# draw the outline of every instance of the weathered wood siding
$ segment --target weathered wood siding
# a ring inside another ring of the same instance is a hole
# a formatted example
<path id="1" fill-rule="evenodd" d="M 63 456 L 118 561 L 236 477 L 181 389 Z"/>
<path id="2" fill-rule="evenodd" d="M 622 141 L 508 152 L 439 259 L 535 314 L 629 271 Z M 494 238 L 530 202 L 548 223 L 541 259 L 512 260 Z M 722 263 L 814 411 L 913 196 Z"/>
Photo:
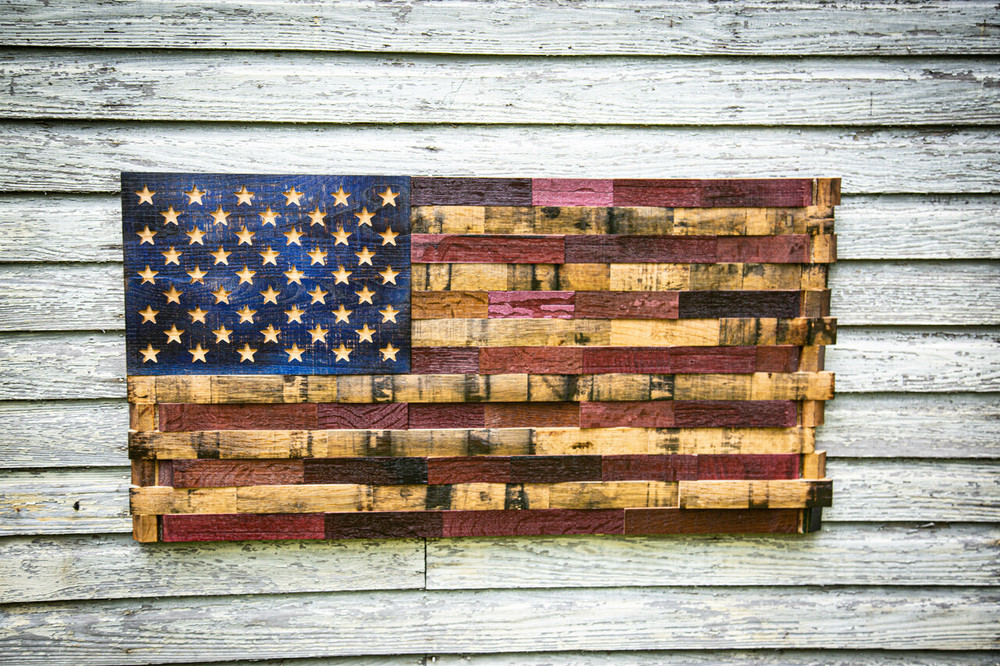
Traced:
<path id="1" fill-rule="evenodd" d="M 10 0 L 0 3 L 0 597 L 0 664 L 145 664 L 276 660 L 296 666 L 382 664 L 963 664 L 996 663 L 1000 634 L 1000 12 L 994 2 L 875 0 L 864 3 L 592 0 L 189 3 Z M 830 274 L 840 338 L 827 357 L 839 391 L 818 434 L 836 490 L 822 533 L 802 537 L 565 537 L 226 544 L 135 544 L 129 534 L 118 174 L 121 170 L 657 177 L 842 177 L 844 198 L 836 213 L 841 259 Z"/>

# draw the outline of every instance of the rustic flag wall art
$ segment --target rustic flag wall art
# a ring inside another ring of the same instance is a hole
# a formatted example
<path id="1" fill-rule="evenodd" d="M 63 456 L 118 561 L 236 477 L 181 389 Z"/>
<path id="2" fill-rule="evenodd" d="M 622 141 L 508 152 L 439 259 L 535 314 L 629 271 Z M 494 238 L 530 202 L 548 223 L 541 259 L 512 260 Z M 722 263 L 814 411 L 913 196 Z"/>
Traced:
<path id="1" fill-rule="evenodd" d="M 829 317 L 828 265 L 834 261 L 833 208 L 839 201 L 839 180 L 578 180 L 125 173 L 122 177 L 126 327 L 134 537 L 140 541 L 487 536 L 557 534 L 796 533 L 818 530 L 821 508 L 831 504 L 831 485 L 814 438 L 835 381 L 823 368 L 824 346 L 835 342 L 835 320 Z"/>

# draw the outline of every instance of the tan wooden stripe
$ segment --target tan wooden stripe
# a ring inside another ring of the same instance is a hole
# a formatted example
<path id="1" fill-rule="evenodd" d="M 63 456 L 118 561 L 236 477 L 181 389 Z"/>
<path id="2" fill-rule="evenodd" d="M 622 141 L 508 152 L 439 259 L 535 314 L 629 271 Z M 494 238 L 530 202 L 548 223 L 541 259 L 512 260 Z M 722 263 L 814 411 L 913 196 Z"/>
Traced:
<path id="1" fill-rule="evenodd" d="M 384 456 L 439 457 L 486 455 L 506 456 L 537 455 L 690 454 L 758 454 L 811 453 L 816 445 L 814 428 L 558 428 L 379 430 L 330 430 L 296 431 L 285 430 L 170 432 L 137 432 L 129 434 L 129 453 L 133 458 L 180 459 L 208 458 L 227 459 L 274 459 Z"/>
<path id="2" fill-rule="evenodd" d="M 726 480 L 722 481 L 679 481 L 679 507 L 686 509 L 735 509 L 758 508 L 807 508 L 819 506 L 829 506 L 828 495 L 829 482 L 825 480 L 777 480 L 759 481 Z"/>
<path id="3" fill-rule="evenodd" d="M 826 451 L 817 452 L 806 454 L 801 457 L 801 476 L 805 479 L 823 479 L 826 475 Z"/>
<path id="4" fill-rule="evenodd" d="M 220 488 L 176 489 L 165 487 L 132 488 L 130 492 L 132 514 L 153 515 L 179 513 L 298 513 L 372 511 L 419 511 L 427 509 L 468 510 L 504 510 L 508 495 L 508 485 L 495 483 L 468 483 L 441 487 L 429 487 L 425 485 L 390 485 L 378 486 L 354 484 L 270 485 Z M 525 508 L 591 509 L 637 507 L 676 507 L 678 502 L 677 483 L 649 481 L 616 481 L 612 482 L 573 482 L 550 484 L 525 484 L 510 487 Z"/>
<path id="5" fill-rule="evenodd" d="M 833 222 L 832 208 L 818 206 L 795 208 L 679 208 L 645 207 L 550 207 L 416 206 L 410 209 L 413 233 L 452 234 L 575 234 L 686 235 L 768 235 L 830 232 Z"/>
<path id="6" fill-rule="evenodd" d="M 155 388 L 147 393 L 163 403 L 229 404 L 345 403 L 365 404 L 391 402 L 422 403 L 467 402 L 551 402 L 669 400 L 825 400 L 833 398 L 834 374 L 829 372 L 795 372 L 791 373 L 718 374 L 621 374 L 617 373 L 572 375 L 522 374 L 475 375 L 455 374 L 407 375 L 280 376 L 262 375 L 251 376 L 167 375 L 156 377 Z M 142 414 L 141 422 L 132 424 L 132 430 L 153 430 L 153 419 L 147 415 L 153 405 L 141 403 L 131 407 Z"/>

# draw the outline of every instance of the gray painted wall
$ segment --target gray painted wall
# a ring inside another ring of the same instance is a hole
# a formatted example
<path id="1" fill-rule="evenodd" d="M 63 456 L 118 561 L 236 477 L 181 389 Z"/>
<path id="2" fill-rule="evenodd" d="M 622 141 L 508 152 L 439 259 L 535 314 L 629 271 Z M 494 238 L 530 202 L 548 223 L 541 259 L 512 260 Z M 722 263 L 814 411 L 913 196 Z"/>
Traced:
<path id="1" fill-rule="evenodd" d="M 111 2 L 6 0 L 0 8 L 0 664 L 136 664 L 231 662 L 260 658 L 297 666 L 328 664 L 962 664 L 997 663 L 1000 631 L 1000 11 L 993 2 L 722 2 L 392 0 L 380 2 Z M 839 388 L 819 435 L 836 493 L 822 533 L 801 537 L 576 537 L 139 546 L 130 539 L 117 181 L 120 170 L 660 177 L 841 176 L 845 195 L 836 215 L 841 258 L 831 277 L 841 342 L 827 354 Z"/>

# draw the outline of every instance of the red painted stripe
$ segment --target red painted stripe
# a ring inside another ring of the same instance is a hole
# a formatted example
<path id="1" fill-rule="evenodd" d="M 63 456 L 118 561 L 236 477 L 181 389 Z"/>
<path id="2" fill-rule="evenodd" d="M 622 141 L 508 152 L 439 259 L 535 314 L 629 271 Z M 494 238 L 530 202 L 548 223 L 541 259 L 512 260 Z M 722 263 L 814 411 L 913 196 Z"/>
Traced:
<path id="1" fill-rule="evenodd" d="M 166 542 L 311 539 L 325 539 L 324 514 L 178 514 L 162 516 L 162 540 Z"/>
<path id="2" fill-rule="evenodd" d="M 409 405 L 409 429 L 459 428 L 481 428 L 485 426 L 484 404 L 478 403 L 418 404 L 414 403 Z"/>
<path id="3" fill-rule="evenodd" d="M 489 295 L 488 314 L 489 318 L 530 318 L 573 319 L 575 292 L 515 291 L 490 291 Z"/>
<path id="4" fill-rule="evenodd" d="M 408 457 L 364 457 L 362 458 L 328 458 L 304 460 L 303 481 L 308 484 L 342 484 L 387 485 L 427 484 L 427 462 L 426 458 Z"/>
<path id="5" fill-rule="evenodd" d="M 413 347 L 411 351 L 411 374 L 466 374 L 479 372 L 479 348 L 437 347 Z"/>
<path id="6" fill-rule="evenodd" d="M 425 178 L 415 177 L 410 179 L 410 204 L 414 206 L 422 205 L 507 206 L 532 206 L 532 180 L 527 178 L 469 178 L 455 177 Z"/>
<path id="7" fill-rule="evenodd" d="M 634 480 L 647 480 L 672 482 L 682 480 L 692 480 L 697 478 L 697 455 L 675 454 L 673 455 L 611 455 L 603 456 L 602 465 L 602 477 L 603 481 Z"/>
<path id="8" fill-rule="evenodd" d="M 556 455 L 552 456 L 517 456 L 512 458 L 510 470 L 512 483 L 554 483 L 580 481 L 600 481 L 602 477 L 602 463 L 601 456 L 593 455 Z"/>
<path id="9" fill-rule="evenodd" d="M 475 456 L 471 457 L 453 457 L 429 458 L 427 483 L 433 485 L 467 483 L 509 483 L 511 476 L 510 457 L 498 456 Z"/>
<path id="10" fill-rule="evenodd" d="M 784 373 L 798 371 L 800 359 L 800 347 L 783 344 L 782 346 L 762 346 L 756 347 L 756 372 L 771 372 Z"/>
<path id="11" fill-rule="evenodd" d="M 577 427 L 580 422 L 580 403 L 571 402 L 553 403 L 487 403 L 485 411 L 485 427 L 492 428 L 545 427 Z"/>
<path id="12" fill-rule="evenodd" d="M 605 235 L 571 235 L 565 237 L 565 263 L 641 263 L 646 262 L 713 263 L 717 261 L 717 238 L 713 236 L 627 236 Z"/>
<path id="13" fill-rule="evenodd" d="M 371 539 L 392 538 L 431 538 L 443 536 L 443 520 L 441 511 L 417 511 L 409 512 L 395 511 L 393 512 L 373 512 L 369 513 L 357 512 L 331 513 L 325 514 L 325 536 L 329 539 L 367 538 Z"/>
<path id="14" fill-rule="evenodd" d="M 619 509 L 601 510 L 537 509 L 534 510 L 443 511 L 443 537 L 473 536 L 520 536 L 578 534 L 621 534 L 624 530 L 624 511 Z"/>
<path id="15" fill-rule="evenodd" d="M 577 347 L 486 347 L 479 350 L 479 370 L 484 374 L 528 373 L 541 374 L 579 374 L 583 372 L 584 349 Z"/>
<path id="16" fill-rule="evenodd" d="M 715 534 L 738 533 L 798 533 L 801 511 L 796 509 L 776 509 L 718 510 L 708 509 L 692 510 L 668 508 L 639 508 L 625 510 L 625 534 Z"/>
<path id="17" fill-rule="evenodd" d="M 747 480 L 790 479 L 799 478 L 799 467 L 800 457 L 796 454 L 707 454 L 697 456 L 697 478 L 705 480 L 724 480 L 728 479 Z"/>
<path id="18" fill-rule="evenodd" d="M 756 348 L 748 346 L 740 347 L 676 347 L 671 349 L 670 354 L 673 374 L 721 373 L 744 374 L 756 372 Z"/>
<path id="19" fill-rule="evenodd" d="M 411 258 L 412 262 L 435 263 L 518 263 L 522 264 L 545 263 L 564 264 L 564 238 L 560 236 L 469 235 L 431 234 L 412 234 L 411 239 Z"/>
<path id="20" fill-rule="evenodd" d="M 791 427 L 796 425 L 797 410 L 795 401 L 776 401 L 675 401 L 671 403 L 674 407 L 675 427 Z"/>
<path id="21" fill-rule="evenodd" d="M 670 401 L 648 402 L 588 402 L 580 403 L 580 428 L 611 427 L 675 427 L 674 402 Z"/>
<path id="22" fill-rule="evenodd" d="M 717 262 L 739 263 L 809 263 L 811 238 L 807 235 L 788 234 L 777 236 L 746 236 L 718 237 Z"/>
<path id="23" fill-rule="evenodd" d="M 576 292 L 575 318 L 582 319 L 678 319 L 679 292 L 584 292 Z"/>
<path id="24" fill-rule="evenodd" d="M 582 353 L 583 373 L 588 374 L 611 373 L 645 373 L 664 374 L 673 373 L 672 348 L 633 347 L 612 348 L 586 347 Z"/>
<path id="25" fill-rule="evenodd" d="M 616 179 L 613 183 L 613 206 L 711 207 L 795 207 L 812 205 L 812 181 L 808 179 L 733 179 L 711 180 L 676 179 L 666 180 L 640 179 Z"/>
<path id="26" fill-rule="evenodd" d="M 200 404 L 160 403 L 159 408 L 159 430 L 164 431 L 230 430 L 270 429 L 314 429 L 318 427 L 316 404 L 265 404 L 205 405 Z"/>
<path id="27" fill-rule="evenodd" d="M 611 206 L 613 201 L 613 180 L 583 179 L 534 179 L 532 185 L 532 203 L 536 206 Z"/>
<path id="28" fill-rule="evenodd" d="M 226 460 L 192 459 L 173 461 L 172 467 L 173 473 L 171 486 L 179 488 L 220 487 L 259 485 L 289 485 L 303 483 L 303 460 Z"/>
<path id="29" fill-rule="evenodd" d="M 404 403 L 366 404 L 337 404 L 323 403 L 317 405 L 318 427 L 322 429 L 406 429 L 408 421 L 408 405 Z"/>

